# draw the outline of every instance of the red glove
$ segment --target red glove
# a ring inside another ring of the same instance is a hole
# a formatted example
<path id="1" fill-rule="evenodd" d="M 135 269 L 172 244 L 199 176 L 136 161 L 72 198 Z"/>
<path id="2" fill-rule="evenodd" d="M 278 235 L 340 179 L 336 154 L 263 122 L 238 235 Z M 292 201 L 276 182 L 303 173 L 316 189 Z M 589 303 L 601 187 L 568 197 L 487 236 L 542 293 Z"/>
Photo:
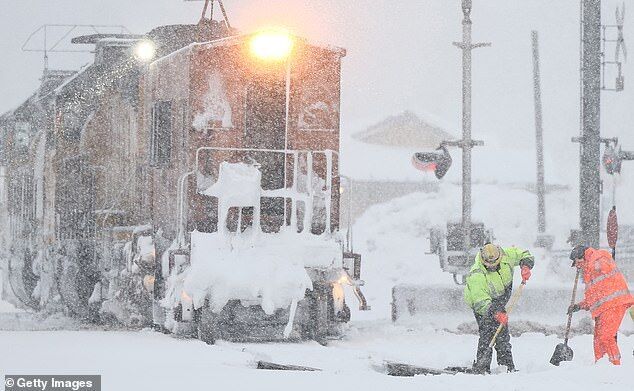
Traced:
<path id="1" fill-rule="evenodd" d="M 508 314 L 504 312 L 498 312 L 494 314 L 495 319 L 501 324 L 506 326 L 508 323 Z"/>
<path id="2" fill-rule="evenodd" d="M 531 276 L 531 269 L 527 266 L 525 265 L 521 267 L 521 270 L 522 282 L 524 282 L 528 281 Z"/>

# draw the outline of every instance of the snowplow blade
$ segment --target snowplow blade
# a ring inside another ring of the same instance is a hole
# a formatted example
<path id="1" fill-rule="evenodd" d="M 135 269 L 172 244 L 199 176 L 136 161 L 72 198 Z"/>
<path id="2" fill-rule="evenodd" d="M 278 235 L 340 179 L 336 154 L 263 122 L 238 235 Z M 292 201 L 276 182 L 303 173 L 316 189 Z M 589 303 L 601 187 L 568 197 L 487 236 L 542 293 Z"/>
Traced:
<path id="1" fill-rule="evenodd" d="M 556 347 L 552 357 L 551 356 L 550 362 L 552 365 L 559 366 L 560 363 L 564 361 L 572 361 L 574 353 L 572 349 L 568 345 L 564 343 L 559 343 Z"/>

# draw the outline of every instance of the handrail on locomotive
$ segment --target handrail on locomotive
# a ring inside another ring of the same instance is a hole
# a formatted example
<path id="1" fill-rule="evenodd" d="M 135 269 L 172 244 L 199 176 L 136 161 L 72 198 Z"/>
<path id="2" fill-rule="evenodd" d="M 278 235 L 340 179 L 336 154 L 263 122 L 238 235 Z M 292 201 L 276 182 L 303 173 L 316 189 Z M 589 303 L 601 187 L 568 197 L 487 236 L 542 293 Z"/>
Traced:
<path id="1" fill-rule="evenodd" d="M 209 147 L 200 147 L 196 149 L 194 169 L 186 172 L 180 176 L 178 184 L 179 186 L 178 191 L 177 206 L 179 213 L 179 221 L 177 238 L 179 248 L 185 247 L 185 228 L 186 224 L 185 219 L 184 203 L 185 197 L 185 182 L 189 176 L 199 172 L 199 157 L 201 151 L 216 151 L 239 152 L 256 152 L 283 153 L 286 155 L 292 155 L 294 160 L 294 167 L 297 167 L 299 153 L 303 153 L 307 154 L 307 174 L 312 177 L 312 155 L 321 153 L 326 154 L 331 153 L 339 158 L 339 153 L 332 150 L 324 150 L 316 151 L 312 150 L 270 149 L 248 148 Z M 328 194 L 330 195 L 332 191 L 332 167 L 330 163 L 328 168 L 326 181 Z M 331 214 L 330 208 L 326 208 L 326 221 L 330 222 Z M 293 179 L 293 186 L 296 186 L 297 182 L 296 173 Z M 325 229 L 331 233 L 331 225 L 328 223 Z M 286 224 L 286 208 L 284 208 L 284 224 Z M 285 182 L 284 187 L 276 190 L 287 189 Z M 310 191 L 310 185 L 307 190 Z"/>

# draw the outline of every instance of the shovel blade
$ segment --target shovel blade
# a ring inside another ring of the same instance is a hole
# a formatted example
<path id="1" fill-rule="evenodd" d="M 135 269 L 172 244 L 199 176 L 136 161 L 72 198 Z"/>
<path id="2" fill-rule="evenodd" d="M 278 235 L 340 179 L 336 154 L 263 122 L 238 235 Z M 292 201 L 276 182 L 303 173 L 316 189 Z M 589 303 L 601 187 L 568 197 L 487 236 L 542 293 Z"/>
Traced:
<path id="1" fill-rule="evenodd" d="M 573 351 L 567 344 L 561 343 L 556 346 L 556 347 L 554 352 L 550 360 L 550 364 L 557 366 L 564 361 L 571 361 L 573 358 Z"/>

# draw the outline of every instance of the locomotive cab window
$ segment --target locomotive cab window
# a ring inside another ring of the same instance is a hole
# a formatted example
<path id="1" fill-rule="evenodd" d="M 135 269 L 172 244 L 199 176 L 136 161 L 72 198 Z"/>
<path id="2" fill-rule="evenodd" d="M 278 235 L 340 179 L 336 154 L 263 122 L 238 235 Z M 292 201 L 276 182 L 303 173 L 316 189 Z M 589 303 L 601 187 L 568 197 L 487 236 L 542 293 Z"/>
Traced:
<path id="1" fill-rule="evenodd" d="M 163 165 L 169 163 L 171 155 L 171 145 L 172 115 L 172 104 L 168 101 L 164 101 L 160 102 L 156 102 L 152 108 L 151 117 L 151 144 L 150 148 L 151 154 L 151 160 L 154 165 Z"/>

